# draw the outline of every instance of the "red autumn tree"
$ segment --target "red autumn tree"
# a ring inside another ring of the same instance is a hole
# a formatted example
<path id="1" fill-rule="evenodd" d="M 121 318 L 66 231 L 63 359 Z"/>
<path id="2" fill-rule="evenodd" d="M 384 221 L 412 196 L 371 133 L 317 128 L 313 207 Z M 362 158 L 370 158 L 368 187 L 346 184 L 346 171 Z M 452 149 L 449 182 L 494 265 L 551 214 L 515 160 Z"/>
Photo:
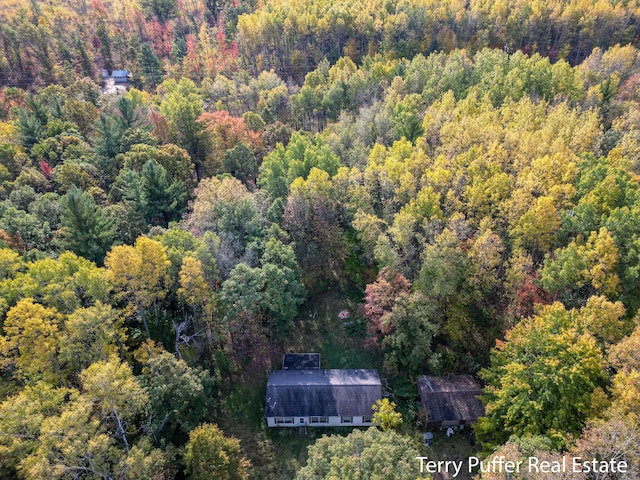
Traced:
<path id="1" fill-rule="evenodd" d="M 385 322 L 385 317 L 390 314 L 397 299 L 402 296 L 410 294 L 411 288 L 411 282 L 405 278 L 402 274 L 393 270 L 389 267 L 384 267 L 379 273 L 375 282 L 371 284 L 367 285 L 364 302 L 361 306 L 361 314 L 365 316 L 369 321 L 368 331 L 369 335 L 368 346 L 378 346 L 382 339 L 391 333 L 391 327 L 389 323 Z"/>

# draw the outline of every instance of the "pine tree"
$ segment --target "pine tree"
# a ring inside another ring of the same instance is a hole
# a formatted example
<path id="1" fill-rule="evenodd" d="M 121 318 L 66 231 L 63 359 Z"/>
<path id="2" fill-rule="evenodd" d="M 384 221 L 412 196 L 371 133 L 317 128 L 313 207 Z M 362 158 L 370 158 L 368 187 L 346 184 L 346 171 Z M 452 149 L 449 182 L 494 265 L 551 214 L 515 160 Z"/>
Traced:
<path id="1" fill-rule="evenodd" d="M 101 175 L 105 184 L 110 184 L 117 173 L 117 165 L 113 160 L 120 151 L 120 144 L 123 131 L 119 129 L 115 119 L 110 115 L 102 113 L 99 117 L 93 128 L 97 134 L 95 137 L 94 144 L 95 151 L 98 156 L 98 160 L 101 171 Z"/>
<path id="2" fill-rule="evenodd" d="M 94 199 L 74 185 L 60 202 L 62 245 L 77 254 L 95 262 L 101 264 L 115 237 L 114 220 L 103 216 L 102 210 L 96 206 Z"/>
<path id="3" fill-rule="evenodd" d="M 16 127 L 18 134 L 18 138 L 21 145 L 28 149 L 32 147 L 42 139 L 44 135 L 41 123 L 35 115 L 25 109 L 20 109 L 16 123 Z"/>
<path id="4" fill-rule="evenodd" d="M 141 51 L 140 66 L 142 70 L 142 74 L 144 87 L 155 89 L 158 84 L 161 83 L 163 75 L 162 67 L 159 59 L 152 49 L 147 43 L 143 43 L 141 47 Z"/>
<path id="5" fill-rule="evenodd" d="M 150 129 L 150 125 L 145 123 L 145 120 L 138 110 L 135 102 L 125 96 L 119 98 L 116 104 L 117 110 L 117 114 L 116 119 L 119 124 L 122 131 L 135 128 L 141 129 L 147 131 Z"/>
<path id="6" fill-rule="evenodd" d="M 106 24 L 103 18 L 99 17 L 98 19 L 96 33 L 97 36 L 100 41 L 100 53 L 103 59 L 104 63 L 104 67 L 110 70 L 113 69 L 113 63 L 111 47 L 111 39 L 110 39 Z"/>
<path id="7" fill-rule="evenodd" d="M 184 210 L 184 199 L 186 195 L 184 184 L 177 180 L 169 184 L 166 171 L 163 166 L 152 160 L 145 163 L 142 169 L 144 204 L 144 213 L 146 218 L 149 223 L 158 223 L 167 228 L 169 221 L 178 219 L 180 215 Z"/>

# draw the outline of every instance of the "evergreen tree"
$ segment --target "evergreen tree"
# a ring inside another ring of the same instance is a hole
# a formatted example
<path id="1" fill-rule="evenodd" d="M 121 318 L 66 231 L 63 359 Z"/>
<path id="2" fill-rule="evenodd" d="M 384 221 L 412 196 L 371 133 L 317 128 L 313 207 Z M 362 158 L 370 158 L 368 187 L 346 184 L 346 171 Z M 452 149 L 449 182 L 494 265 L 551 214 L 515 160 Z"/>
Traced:
<path id="1" fill-rule="evenodd" d="M 101 113 L 93 128 L 97 134 L 94 138 L 94 148 L 97 155 L 97 162 L 100 169 L 100 174 L 99 176 L 101 185 L 105 188 L 113 182 L 117 174 L 118 165 L 114 160 L 117 154 L 120 153 L 120 146 L 122 135 L 122 130 L 118 126 L 113 116 L 107 114 Z"/>
<path id="2" fill-rule="evenodd" d="M 97 23 L 96 35 L 100 41 L 100 53 L 103 59 L 105 68 L 110 70 L 113 69 L 113 64 L 111 46 L 111 41 L 107 27 L 106 23 L 102 17 L 99 17 Z"/>
<path id="3" fill-rule="evenodd" d="M 75 253 L 101 265 L 106 253 L 113 243 L 115 235 L 114 220 L 104 216 L 101 209 L 97 207 L 94 200 L 89 194 L 82 192 L 78 187 L 72 186 L 68 193 L 61 199 L 60 203 L 62 243 L 63 247 L 69 249 Z"/>
<path id="4" fill-rule="evenodd" d="M 151 47 L 147 43 L 143 43 L 141 49 L 140 66 L 142 70 L 142 79 L 144 87 L 155 89 L 158 84 L 162 81 L 163 73 L 160 61 L 159 59 Z"/>
<path id="5" fill-rule="evenodd" d="M 186 194 L 185 188 L 183 183 L 177 180 L 169 183 L 165 168 L 156 162 L 152 160 L 145 163 L 142 169 L 144 204 L 144 213 L 146 218 L 149 223 L 157 223 L 167 228 L 169 222 L 178 219 L 185 208 L 184 201 Z"/>
<path id="6" fill-rule="evenodd" d="M 21 145 L 28 149 L 40 141 L 44 136 L 41 122 L 38 120 L 37 116 L 25 109 L 21 109 L 18 114 L 18 117 L 16 123 L 16 127 L 18 134 L 18 139 Z"/>
<path id="7" fill-rule="evenodd" d="M 117 113 L 116 119 L 122 131 L 139 128 L 139 129 L 148 130 L 148 126 L 138 110 L 135 102 L 125 96 L 121 96 L 116 103 Z"/>
<path id="8" fill-rule="evenodd" d="M 82 69 L 83 75 L 91 78 L 95 78 L 95 70 L 93 60 L 82 38 L 79 35 L 76 39 L 76 46 L 78 53 L 80 57 L 80 65 Z"/>

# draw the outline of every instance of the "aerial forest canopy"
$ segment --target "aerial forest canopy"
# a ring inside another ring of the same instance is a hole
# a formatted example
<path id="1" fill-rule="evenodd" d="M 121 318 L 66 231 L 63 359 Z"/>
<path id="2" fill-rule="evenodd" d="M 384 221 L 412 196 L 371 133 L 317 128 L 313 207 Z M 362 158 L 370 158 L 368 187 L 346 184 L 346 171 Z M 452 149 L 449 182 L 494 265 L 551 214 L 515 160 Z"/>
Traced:
<path id="1" fill-rule="evenodd" d="M 507 1 L 152 0 L 10 0 L 0 2 L 0 477 L 10 479 L 236 479 L 331 478 L 347 464 L 361 478 L 417 479 L 412 457 L 419 451 L 416 376 L 472 374 L 482 383 L 486 414 L 474 428 L 483 450 L 515 459 L 533 454 L 555 460 L 563 454 L 628 460 L 632 479 L 640 477 L 640 359 L 640 36 L 640 7 L 633 1 Z M 267 374 L 290 351 L 321 351 L 327 368 L 378 368 L 384 375 L 406 421 L 398 428 L 299 441 L 266 431 L 262 411 Z M 381 467 L 385 461 L 398 463 L 395 473 Z M 364 462 L 342 462 L 356 452 Z"/>

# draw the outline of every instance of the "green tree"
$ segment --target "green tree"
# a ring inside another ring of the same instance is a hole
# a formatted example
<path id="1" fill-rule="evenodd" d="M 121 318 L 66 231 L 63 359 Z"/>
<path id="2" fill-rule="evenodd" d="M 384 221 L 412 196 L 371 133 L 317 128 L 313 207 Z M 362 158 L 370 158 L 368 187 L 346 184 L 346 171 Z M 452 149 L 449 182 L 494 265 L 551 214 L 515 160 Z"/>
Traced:
<path id="1" fill-rule="evenodd" d="M 104 215 L 101 208 L 96 205 L 94 200 L 89 194 L 82 192 L 79 188 L 72 186 L 68 193 L 60 200 L 61 232 L 63 237 L 62 245 L 79 255 L 97 263 L 101 264 L 106 253 L 112 245 L 115 238 L 115 220 Z"/>
<path id="2" fill-rule="evenodd" d="M 148 359 L 143 368 L 143 381 L 144 389 L 149 398 L 149 422 L 153 434 L 156 440 L 162 439 L 175 444 L 182 444 L 187 440 L 187 436 L 196 426 L 209 419 L 215 406 L 215 382 L 206 370 L 190 367 L 182 360 L 167 352 L 148 355 Z"/>
<path id="3" fill-rule="evenodd" d="M 194 236 L 199 237 L 208 232 L 215 233 L 222 241 L 222 247 L 218 251 L 229 252 L 225 256 L 217 254 L 216 259 L 221 272 L 225 275 L 236 265 L 246 252 L 247 247 L 262 236 L 265 220 L 260 210 L 257 197 L 248 191 L 245 185 L 235 178 L 226 176 L 220 179 L 215 177 L 207 178 L 200 182 L 195 192 L 196 196 L 191 213 L 185 222 Z"/>
<path id="4" fill-rule="evenodd" d="M 286 197 L 289 192 L 289 186 L 295 179 L 301 177 L 305 180 L 313 168 L 327 172 L 330 177 L 336 174 L 340 165 L 339 160 L 323 142 L 318 138 L 314 141 L 299 133 L 294 133 L 291 138 L 286 148 L 280 145 L 265 158 L 261 166 L 258 184 L 263 186 L 273 200 L 280 197 Z"/>
<path id="5" fill-rule="evenodd" d="M 345 479 L 380 480 L 415 480 L 419 475 L 419 462 L 414 458 L 420 455 L 411 440 L 392 431 L 382 431 L 375 428 L 371 428 L 365 431 L 355 430 L 345 437 L 335 435 L 322 437 L 308 448 L 308 458 L 306 466 L 299 470 L 295 480 L 308 480 L 317 479 L 328 480 L 336 478 Z"/>
<path id="6" fill-rule="evenodd" d="M 293 249 L 289 246 L 274 238 L 270 238 L 265 245 L 265 250 L 260 260 L 261 266 L 257 268 L 252 268 L 242 262 L 232 270 L 228 279 L 223 283 L 220 297 L 227 310 L 227 317 L 239 319 L 243 314 L 255 317 L 266 317 L 270 322 L 272 331 L 276 333 L 283 333 L 287 332 L 298 311 L 298 306 L 305 300 L 306 292 L 299 278 L 298 270 Z"/>
<path id="7" fill-rule="evenodd" d="M 154 89 L 161 83 L 163 76 L 163 70 L 159 59 L 149 44 L 145 42 L 143 43 L 140 49 L 140 60 L 139 60 L 142 76 L 144 86 L 149 89 Z"/>
<path id="8" fill-rule="evenodd" d="M 153 160 L 146 162 L 142 169 L 143 207 L 143 212 L 148 223 L 159 224 L 164 227 L 168 226 L 169 222 L 179 219 L 186 206 L 184 201 L 186 196 L 184 184 L 178 180 L 171 182 L 168 181 L 166 169 Z"/>
<path id="9" fill-rule="evenodd" d="M 206 152 L 204 137 L 202 133 L 204 127 L 198 120 L 203 111 L 202 97 L 197 93 L 194 83 L 190 79 L 183 78 L 178 82 L 172 79 L 162 83 L 162 88 L 167 92 L 160 105 L 160 111 L 168 120 L 177 143 L 189 153 L 196 167 L 196 174 L 199 181 L 203 177 L 203 163 Z"/>
<path id="10" fill-rule="evenodd" d="M 226 151 L 223 156 L 222 165 L 224 171 L 230 173 L 248 186 L 254 183 L 258 174 L 258 164 L 255 155 L 251 149 L 242 142 L 240 142 L 231 149 Z"/>
<path id="11" fill-rule="evenodd" d="M 116 103 L 116 114 L 115 118 L 122 132 L 132 129 L 141 129 L 144 131 L 148 130 L 150 126 L 145 118 L 144 113 L 145 113 L 136 101 L 132 98 L 128 96 L 121 96 Z"/>
<path id="12" fill-rule="evenodd" d="M 279 240 L 272 238 L 266 242 L 265 249 L 260 261 L 262 266 L 261 271 L 264 284 L 263 298 L 261 304 L 273 322 L 273 329 L 277 332 L 282 333 L 287 332 L 298 312 L 298 307 L 305 301 L 306 291 L 300 280 L 295 255 L 292 247 L 284 244 Z"/>
<path id="13" fill-rule="evenodd" d="M 586 242 L 580 237 L 572 241 L 567 247 L 556 250 L 554 258 L 549 255 L 545 256 L 545 265 L 541 273 L 541 283 L 547 290 L 560 298 L 570 306 L 576 305 L 581 303 L 592 294 L 602 294 L 615 298 L 620 282 L 616 269 L 619 259 L 619 251 L 610 233 L 606 228 L 602 227 L 598 232 L 591 232 Z"/>
<path id="14" fill-rule="evenodd" d="M 245 317 L 255 318 L 263 313 L 262 308 L 264 282 L 264 278 L 260 268 L 253 268 L 244 263 L 240 263 L 231 270 L 229 277 L 223 282 L 220 292 L 220 299 L 225 308 L 227 319 L 236 321 Z"/>
<path id="15" fill-rule="evenodd" d="M 105 113 L 101 113 L 93 127 L 96 134 L 93 142 L 95 150 L 99 157 L 100 166 L 105 170 L 104 173 L 107 181 L 112 179 L 115 175 L 115 166 L 111 160 L 120 152 L 120 143 L 123 131 L 118 126 L 116 119 L 112 116 Z"/>
<path id="16" fill-rule="evenodd" d="M 38 120 L 37 116 L 25 109 L 21 109 L 18 116 L 16 127 L 20 144 L 26 148 L 29 149 L 39 142 L 44 136 L 43 127 L 42 123 Z"/>
<path id="17" fill-rule="evenodd" d="M 430 370 L 435 371 L 440 369 L 440 356 L 433 351 L 434 339 L 440 331 L 440 318 L 441 314 L 438 309 L 430 299 L 418 293 L 407 295 L 402 295 L 395 299 L 392 310 L 380 320 L 388 333 L 381 341 L 385 367 L 391 372 L 406 372 L 417 376 L 427 365 Z"/>
<path id="18" fill-rule="evenodd" d="M 249 462 L 243 457 L 239 440 L 232 437 L 225 437 L 223 432 L 216 425 L 205 423 L 190 432 L 188 444 L 186 444 L 184 457 L 186 465 L 186 472 L 192 480 L 245 480 L 249 478 L 248 473 Z"/>
<path id="19" fill-rule="evenodd" d="M 171 16 L 175 14 L 177 10 L 176 1 L 174 0 L 144 0 L 141 2 L 143 7 L 147 12 L 148 16 L 155 16 L 161 22 L 166 22 Z"/>
<path id="20" fill-rule="evenodd" d="M 491 354 L 491 366 L 480 373 L 487 384 L 484 394 L 487 416 L 480 420 L 477 430 L 480 440 L 492 445 L 504 443 L 509 435 L 544 435 L 552 439 L 556 448 L 566 445 L 568 435 L 580 432 L 587 418 L 593 411 L 592 396 L 598 387 L 602 387 L 606 377 L 602 354 L 594 338 L 580 322 L 578 312 L 565 310 L 563 305 L 556 303 L 543 309 L 534 317 L 523 320 L 507 333 L 505 342 L 499 342 Z"/>
<path id="21" fill-rule="evenodd" d="M 296 178 L 291 185 L 291 191 L 288 197 L 283 216 L 283 226 L 291 236 L 295 246 L 296 254 L 300 265 L 304 271 L 307 285 L 322 278 L 333 278 L 338 279 L 343 269 L 343 263 L 347 255 L 347 249 L 346 240 L 341 223 L 341 207 L 338 201 L 336 189 L 330 178 L 330 174 L 326 171 L 313 167 L 310 171 L 306 181 L 301 177 Z"/>
<path id="22" fill-rule="evenodd" d="M 399 139 L 403 137 L 415 144 L 416 139 L 423 133 L 422 120 L 420 117 L 418 109 L 422 100 L 420 95 L 414 94 L 406 97 L 394 105 L 393 110 L 393 122 L 396 135 Z"/>

